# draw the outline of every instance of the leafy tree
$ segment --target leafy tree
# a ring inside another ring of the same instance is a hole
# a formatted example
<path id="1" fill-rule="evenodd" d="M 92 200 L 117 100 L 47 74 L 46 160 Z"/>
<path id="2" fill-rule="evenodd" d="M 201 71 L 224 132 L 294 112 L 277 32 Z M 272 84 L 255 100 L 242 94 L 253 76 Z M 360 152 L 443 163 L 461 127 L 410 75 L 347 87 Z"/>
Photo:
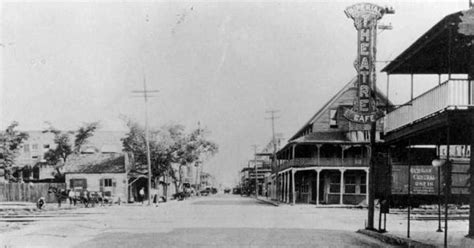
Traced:
<path id="1" fill-rule="evenodd" d="M 177 191 L 182 185 L 182 171 L 184 167 L 189 166 L 200 160 L 204 159 L 208 156 L 216 153 L 218 149 L 216 144 L 206 139 L 207 131 L 198 129 L 186 134 L 182 125 L 174 124 L 165 126 L 158 130 L 150 130 L 149 140 L 152 176 L 155 178 L 165 174 L 169 175 L 173 178 Z M 132 153 L 136 164 L 141 165 L 146 165 L 147 161 L 145 133 L 144 128 L 134 121 L 127 120 L 127 125 L 130 130 L 125 138 L 122 140 L 125 151 Z"/>
<path id="2" fill-rule="evenodd" d="M 80 152 L 81 146 L 84 145 L 89 137 L 93 136 L 93 135 L 97 128 L 99 128 L 99 122 L 93 122 L 91 123 L 87 123 L 83 126 L 78 129 L 75 136 L 74 146 L 74 150 L 76 153 Z"/>
<path id="3" fill-rule="evenodd" d="M 81 146 L 87 142 L 87 139 L 91 137 L 99 126 L 99 122 L 93 122 L 91 123 L 86 123 L 82 126 L 75 132 L 70 131 L 66 132 L 63 132 L 51 126 L 43 132 L 50 132 L 55 135 L 54 142 L 56 145 L 54 149 L 50 149 L 46 152 L 44 157 L 46 161 L 50 164 L 55 165 L 56 173 L 57 171 L 56 177 L 61 180 L 63 176 L 60 170 L 64 165 L 71 154 L 80 152 Z M 71 136 L 75 134 L 74 142 L 71 141 Z"/>
<path id="4" fill-rule="evenodd" d="M 6 174 L 8 178 L 9 173 L 12 166 L 15 162 L 15 160 L 18 155 L 21 145 L 24 141 L 28 139 L 28 134 L 24 132 L 20 132 L 14 129 L 20 124 L 15 121 L 8 126 L 4 132 L 0 132 L 0 154 L 2 155 L 6 169 Z"/>
<path id="5" fill-rule="evenodd" d="M 168 171 L 171 166 L 176 160 L 174 151 L 177 140 L 179 140 L 182 135 L 183 127 L 179 125 L 169 125 L 171 126 L 164 127 L 160 130 L 150 130 L 149 140 L 150 150 L 150 155 L 152 174 L 153 177 L 157 177 Z M 133 154 L 135 164 L 140 165 L 147 165 L 147 155 L 145 133 L 144 128 L 134 121 L 128 120 L 126 125 L 129 127 L 129 131 L 124 139 L 122 139 L 124 150 Z"/>
<path id="6" fill-rule="evenodd" d="M 198 128 L 187 135 L 182 139 L 177 147 L 177 163 L 179 164 L 178 168 L 178 178 L 175 174 L 173 176 L 175 180 L 177 188 L 181 188 L 183 181 L 183 168 L 191 166 L 197 163 L 207 159 L 211 156 L 215 155 L 218 151 L 218 145 L 215 143 L 207 139 L 208 131 L 200 128 Z"/>

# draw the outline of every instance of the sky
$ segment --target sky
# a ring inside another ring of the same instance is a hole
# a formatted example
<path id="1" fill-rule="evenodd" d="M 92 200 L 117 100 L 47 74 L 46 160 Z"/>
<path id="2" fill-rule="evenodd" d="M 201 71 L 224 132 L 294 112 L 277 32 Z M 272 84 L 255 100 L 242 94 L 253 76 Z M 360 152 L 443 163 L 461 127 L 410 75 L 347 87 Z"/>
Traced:
<path id="1" fill-rule="evenodd" d="M 19 121 L 21 130 L 43 130 L 46 121 L 61 129 L 75 129 L 85 122 L 100 121 L 102 130 L 127 130 L 121 116 L 126 116 L 144 124 L 144 101 L 131 92 L 142 89 L 144 80 L 149 90 L 160 90 L 148 102 L 149 124 L 154 127 L 175 123 L 184 125 L 190 130 L 199 124 L 211 131 L 210 138 L 219 145 L 219 153 L 204 163 L 204 170 L 212 173 L 224 184 L 231 185 L 236 182 L 239 170 L 252 158 L 254 143 L 263 149 L 270 140 L 272 133 L 268 110 L 278 110 L 275 131 L 288 139 L 300 128 L 337 92 L 356 75 L 353 65 L 357 50 L 356 33 L 352 20 L 345 16 L 344 9 L 357 1 L 176 1 L 114 2 L 109 1 L 79 2 L 5 2 L 1 3 L 0 56 L 1 75 L 0 88 L 0 125 L 3 130 L 11 121 Z M 387 61 L 393 59 L 442 18 L 448 14 L 468 8 L 468 0 L 434 1 L 407 0 L 403 1 L 369 1 L 384 6 L 392 6 L 396 13 L 382 17 L 381 23 L 393 25 L 393 30 L 378 31 L 377 70 L 381 69 Z M 390 99 L 397 104 L 409 100 L 409 78 L 396 76 L 391 80 Z M 415 78 L 415 95 L 419 94 L 438 83 L 436 77 Z M 385 92 L 386 75 L 379 73 L 377 86 Z"/>

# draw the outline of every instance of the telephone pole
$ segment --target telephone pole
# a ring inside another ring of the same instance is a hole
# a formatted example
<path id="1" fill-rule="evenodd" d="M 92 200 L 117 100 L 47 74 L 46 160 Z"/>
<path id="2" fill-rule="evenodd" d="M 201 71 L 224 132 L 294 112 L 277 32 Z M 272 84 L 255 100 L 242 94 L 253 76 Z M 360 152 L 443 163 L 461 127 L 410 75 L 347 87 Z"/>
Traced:
<path id="1" fill-rule="evenodd" d="M 258 198 L 258 177 L 257 172 L 258 174 L 257 161 L 257 148 L 258 146 L 254 144 L 254 145 L 251 146 L 254 148 L 254 167 L 255 183 L 255 190 L 256 190 L 255 194 L 255 198 Z"/>
<path id="2" fill-rule="evenodd" d="M 278 180 L 276 164 L 276 154 L 277 146 L 276 148 L 275 129 L 275 119 L 281 118 L 277 116 L 274 115 L 280 111 L 278 110 L 274 110 L 272 109 L 265 112 L 271 114 L 269 115 L 271 116 L 264 119 L 271 120 L 272 126 L 272 143 L 273 147 L 272 162 L 272 171 L 276 173 L 275 178 L 275 196 L 278 200 L 278 193 L 276 192 L 278 189 L 279 188 L 277 184 Z"/>
<path id="3" fill-rule="evenodd" d="M 135 94 L 139 94 L 144 98 L 145 108 L 145 137 L 147 154 L 147 158 L 148 180 L 148 204 L 150 207 L 151 203 L 151 179 L 152 175 L 151 170 L 151 162 L 150 151 L 149 140 L 148 119 L 148 98 L 153 97 L 155 96 L 152 94 L 159 92 L 158 90 L 149 90 L 147 89 L 146 78 L 144 74 L 143 81 L 143 90 L 136 90 L 131 92 Z"/>

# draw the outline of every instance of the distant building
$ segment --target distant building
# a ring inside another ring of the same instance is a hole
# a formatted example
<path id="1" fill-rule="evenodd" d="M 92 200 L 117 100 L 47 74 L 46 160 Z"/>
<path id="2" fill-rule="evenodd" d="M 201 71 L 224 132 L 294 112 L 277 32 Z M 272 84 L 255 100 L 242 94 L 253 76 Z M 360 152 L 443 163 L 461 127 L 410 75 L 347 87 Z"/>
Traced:
<path id="1" fill-rule="evenodd" d="M 242 190 L 245 192 L 243 193 L 254 194 L 257 188 L 259 196 L 265 195 L 267 190 L 265 182 L 265 178 L 270 175 L 272 171 L 271 166 L 269 162 L 265 160 L 261 160 L 257 159 L 256 161 L 252 160 L 249 161 L 249 166 L 242 169 L 240 173 Z"/>
<path id="2" fill-rule="evenodd" d="M 25 131 L 28 133 L 29 137 L 21 146 L 13 168 L 19 173 L 26 174 L 21 172 L 24 167 L 32 168 L 32 172 L 22 178 L 25 180 L 38 180 L 53 179 L 56 172 L 55 165 L 51 165 L 46 163 L 44 155 L 51 149 L 55 149 L 56 145 L 54 141 L 55 136 L 52 132 L 34 131 Z M 118 153 L 122 152 L 122 143 L 121 139 L 125 136 L 126 132 L 116 131 L 96 131 L 86 142 L 81 148 L 81 154 L 102 153 Z M 72 143 L 74 140 L 74 134 L 70 134 L 70 139 Z"/>
<path id="3" fill-rule="evenodd" d="M 80 192 L 84 191 L 93 192 L 101 192 L 103 196 L 112 198 L 121 201 L 127 201 L 128 197 L 128 173 L 131 166 L 127 154 L 113 153 L 97 153 L 93 154 L 87 154 L 73 155 L 66 161 L 65 168 L 65 175 L 67 188 Z"/>

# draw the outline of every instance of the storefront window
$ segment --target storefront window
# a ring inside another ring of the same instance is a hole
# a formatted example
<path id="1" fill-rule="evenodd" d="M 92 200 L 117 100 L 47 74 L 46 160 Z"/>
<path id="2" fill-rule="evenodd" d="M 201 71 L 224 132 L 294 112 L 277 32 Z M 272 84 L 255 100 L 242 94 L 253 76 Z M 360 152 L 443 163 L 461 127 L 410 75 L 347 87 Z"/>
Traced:
<path id="1" fill-rule="evenodd" d="M 355 175 L 346 175 L 344 179 L 345 193 L 350 193 L 355 194 L 356 192 L 356 180 Z"/>
<path id="2" fill-rule="evenodd" d="M 340 176 L 336 174 L 332 175 L 331 174 L 330 181 L 330 193 L 340 193 Z"/>

